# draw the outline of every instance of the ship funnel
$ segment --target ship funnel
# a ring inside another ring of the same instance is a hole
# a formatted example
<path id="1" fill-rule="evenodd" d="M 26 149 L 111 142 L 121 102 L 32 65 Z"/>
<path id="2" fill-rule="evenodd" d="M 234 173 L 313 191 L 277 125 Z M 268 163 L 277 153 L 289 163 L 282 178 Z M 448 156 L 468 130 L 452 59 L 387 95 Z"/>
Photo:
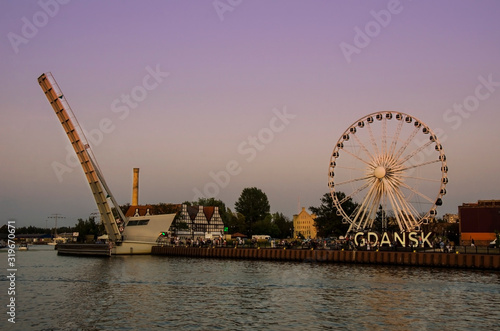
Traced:
<path id="1" fill-rule="evenodd" d="M 139 187 L 139 168 L 133 168 L 133 181 L 132 200 L 132 206 L 137 206 L 139 205 L 138 201 L 138 197 L 139 191 L 138 193 Z"/>

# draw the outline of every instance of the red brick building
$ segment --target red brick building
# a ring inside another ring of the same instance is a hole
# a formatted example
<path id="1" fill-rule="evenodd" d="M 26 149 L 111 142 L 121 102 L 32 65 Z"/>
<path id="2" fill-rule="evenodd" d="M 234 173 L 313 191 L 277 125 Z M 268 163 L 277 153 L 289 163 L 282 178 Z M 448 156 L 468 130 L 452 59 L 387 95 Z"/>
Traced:
<path id="1" fill-rule="evenodd" d="M 458 207 L 459 219 L 459 227 L 461 242 L 464 245 L 470 245 L 473 238 L 476 245 L 488 245 L 495 237 L 495 231 L 500 231 L 500 200 L 480 200 L 476 203 L 465 203 Z"/>

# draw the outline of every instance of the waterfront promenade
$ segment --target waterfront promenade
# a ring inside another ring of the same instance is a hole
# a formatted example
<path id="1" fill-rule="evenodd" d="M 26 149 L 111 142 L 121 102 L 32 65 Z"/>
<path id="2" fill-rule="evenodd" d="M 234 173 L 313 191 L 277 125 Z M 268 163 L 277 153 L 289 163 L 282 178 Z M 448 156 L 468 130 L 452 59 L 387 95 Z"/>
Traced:
<path id="1" fill-rule="evenodd" d="M 458 253 L 428 252 L 396 251 L 363 251 L 296 249 L 258 248 L 216 248 L 156 246 L 152 250 L 152 255 L 158 255 L 226 259 L 239 259 L 285 261 L 329 263 L 342 263 L 375 264 L 410 266 L 456 268 L 479 269 L 500 270 L 500 254 L 482 254 L 470 253 L 464 254 Z"/>

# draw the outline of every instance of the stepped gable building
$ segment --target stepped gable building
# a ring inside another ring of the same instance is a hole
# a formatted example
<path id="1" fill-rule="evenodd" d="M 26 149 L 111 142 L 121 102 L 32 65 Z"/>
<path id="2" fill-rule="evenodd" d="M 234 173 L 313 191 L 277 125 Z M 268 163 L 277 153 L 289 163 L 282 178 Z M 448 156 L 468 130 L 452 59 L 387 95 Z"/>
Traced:
<path id="1" fill-rule="evenodd" d="M 495 231 L 500 231 L 500 200 L 480 200 L 476 203 L 465 203 L 458 207 L 459 219 L 459 227 L 461 242 L 464 245 L 470 245 L 473 238 L 476 245 L 488 245 L 490 241 L 494 240 L 495 236 Z"/>
<path id="2" fill-rule="evenodd" d="M 180 213 L 178 221 L 183 222 L 187 225 L 187 229 L 185 229 L 178 231 L 178 236 L 187 238 L 200 237 L 205 238 L 207 235 L 212 236 L 222 236 L 224 231 L 224 225 L 221 216 L 220 216 L 218 207 L 208 206 L 190 206 L 183 204 Z"/>
<path id="3" fill-rule="evenodd" d="M 305 209 L 305 207 L 302 207 L 302 211 L 297 215 L 293 215 L 294 239 L 301 235 L 306 238 L 316 239 L 317 235 L 317 230 L 315 225 L 315 221 L 316 215 L 314 214 L 309 214 Z"/>
<path id="4" fill-rule="evenodd" d="M 163 213 L 178 213 L 178 216 L 172 225 L 181 223 L 185 223 L 188 228 L 182 228 L 175 231 L 173 225 L 168 231 L 174 235 L 183 238 L 191 238 L 211 236 L 222 236 L 224 232 L 224 226 L 218 207 L 206 206 L 192 206 L 176 204 L 172 205 L 136 205 L 130 206 L 125 214 L 126 217 L 153 215 Z"/>

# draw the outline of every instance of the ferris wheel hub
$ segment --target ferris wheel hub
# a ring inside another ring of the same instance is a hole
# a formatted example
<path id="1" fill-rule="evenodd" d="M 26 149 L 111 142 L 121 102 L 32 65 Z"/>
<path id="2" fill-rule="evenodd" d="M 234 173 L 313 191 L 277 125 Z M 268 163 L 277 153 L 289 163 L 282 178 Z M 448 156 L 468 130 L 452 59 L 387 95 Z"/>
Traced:
<path id="1" fill-rule="evenodd" d="M 386 173 L 386 169 L 382 166 L 377 166 L 379 167 L 375 168 L 374 172 L 375 178 L 376 176 L 379 180 L 380 179 L 384 177 L 385 177 Z"/>

